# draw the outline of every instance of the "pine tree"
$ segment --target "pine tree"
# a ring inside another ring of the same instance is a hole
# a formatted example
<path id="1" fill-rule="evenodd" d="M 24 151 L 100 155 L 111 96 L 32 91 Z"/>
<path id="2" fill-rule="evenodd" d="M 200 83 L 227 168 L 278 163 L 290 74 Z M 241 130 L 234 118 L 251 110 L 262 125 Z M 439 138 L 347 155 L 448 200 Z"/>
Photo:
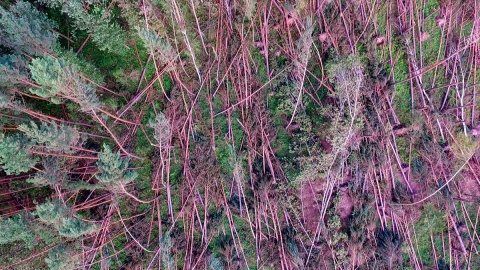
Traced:
<path id="1" fill-rule="evenodd" d="M 29 171 L 38 161 L 38 158 L 34 157 L 27 151 L 32 145 L 26 136 L 20 134 L 16 134 L 11 136 L 5 136 L 2 134 L 0 134 L 0 164 L 4 164 L 0 167 L 8 174 L 6 175 L 18 174 Z"/>
<path id="2" fill-rule="evenodd" d="M 0 89 L 0 108 L 4 109 L 9 107 L 10 103 L 12 99 L 12 95 L 8 92 L 6 90 Z"/>
<path id="3" fill-rule="evenodd" d="M 0 56 L 0 86 L 9 87 L 15 85 L 24 80 L 28 79 L 28 70 L 27 66 L 28 66 L 27 62 L 25 58 L 19 55 L 15 54 L 10 54 L 6 55 Z"/>
<path id="4" fill-rule="evenodd" d="M 32 78 L 43 87 L 40 89 L 29 89 L 32 93 L 45 98 L 51 98 L 52 102 L 61 104 L 62 100 L 58 95 L 62 95 L 79 104 L 82 111 L 87 112 L 94 110 L 95 112 L 101 106 L 101 102 L 98 99 L 94 87 L 79 76 L 77 69 L 74 65 L 63 59 L 55 59 L 49 56 L 44 56 L 44 57 L 33 59 L 30 68 Z"/>
<path id="5" fill-rule="evenodd" d="M 134 180 L 138 175 L 135 171 L 128 170 L 129 160 L 127 159 L 122 159 L 119 152 L 113 153 L 110 147 L 104 144 L 103 147 L 103 151 L 99 155 L 99 159 L 97 163 L 98 168 L 102 174 L 95 176 L 99 181 L 97 185 L 102 188 L 105 188 L 111 191 L 116 192 L 120 192 L 123 190 L 122 185 L 126 184 Z"/>
<path id="6" fill-rule="evenodd" d="M 164 146 L 169 143 L 172 133 L 170 125 L 168 120 L 163 113 L 159 112 L 156 116 L 155 120 L 150 120 L 149 122 L 149 126 L 154 129 L 154 135 L 156 140 L 160 146 Z"/>
<path id="7" fill-rule="evenodd" d="M 125 39 L 124 31 L 116 24 L 110 21 L 110 18 L 114 16 L 108 9 L 95 6 L 92 7 L 89 13 L 84 7 L 84 1 L 78 0 L 41 0 L 38 2 L 45 4 L 49 7 L 54 8 L 60 8 L 63 13 L 70 17 L 73 21 L 74 27 L 80 30 L 86 31 L 90 34 L 92 39 L 96 44 L 100 50 L 107 50 L 113 53 L 122 54 L 126 52 Z"/>
<path id="8" fill-rule="evenodd" d="M 45 261 L 49 269 L 56 270 L 70 270 L 77 269 L 81 264 L 81 259 L 68 245 L 62 244 L 50 250 L 46 259 L 45 257 Z"/>
<path id="9" fill-rule="evenodd" d="M 51 57 L 45 56 L 47 57 L 37 58 L 33 59 L 30 68 L 31 75 L 34 81 L 35 81 L 43 87 L 40 89 L 29 89 L 32 93 L 44 98 L 52 98 L 61 93 L 64 92 L 67 87 L 72 84 L 74 77 L 70 69 L 62 67 L 62 64 L 67 64 L 55 59 Z M 61 103 L 61 98 L 56 98 L 51 100 L 55 103 Z"/>
<path id="10" fill-rule="evenodd" d="M 33 178 L 27 179 L 27 182 L 31 183 L 37 186 L 50 186 L 53 188 L 58 185 L 62 184 L 67 177 L 66 171 L 61 168 L 61 163 L 59 158 L 55 157 L 45 157 L 42 162 L 43 166 L 42 171 L 37 172 Z"/>
<path id="11" fill-rule="evenodd" d="M 384 230 L 378 230 L 376 235 L 377 239 L 377 254 L 381 262 L 383 262 L 387 269 L 391 270 L 401 266 L 402 258 L 402 252 L 401 247 L 402 241 L 398 233 L 387 228 Z"/>
<path id="12" fill-rule="evenodd" d="M 24 133 L 31 141 L 35 143 L 44 145 L 47 150 L 51 151 L 69 153 L 75 152 L 71 147 L 77 145 L 80 139 L 80 134 L 76 129 L 71 127 L 64 124 L 59 125 L 53 124 L 47 125 L 46 123 L 42 123 L 40 127 L 34 122 L 30 122 L 30 125 L 24 124 L 19 125 L 18 129 Z"/>
<path id="13" fill-rule="evenodd" d="M 168 41 L 162 38 L 154 32 L 143 28 L 138 28 L 138 34 L 140 38 L 144 43 L 146 47 L 150 52 L 160 63 L 164 65 L 174 60 L 177 54 L 174 49 Z"/>
<path id="14" fill-rule="evenodd" d="M 66 217 L 65 216 L 62 220 L 62 225 L 59 229 L 59 234 L 66 237 L 73 238 L 77 238 L 81 236 L 86 234 L 90 234 L 94 232 L 98 229 L 96 225 L 84 222 L 78 218 Z"/>
<path id="15" fill-rule="evenodd" d="M 161 254 L 162 261 L 164 268 L 169 270 L 175 268 L 175 262 L 173 257 L 171 253 L 171 248 L 172 250 L 173 244 L 170 235 L 166 232 L 162 237 L 160 242 Z"/>
<path id="16" fill-rule="evenodd" d="M 28 216 L 24 213 L 20 213 L 8 218 L 0 218 L 0 245 L 9 243 L 17 241 L 21 241 L 25 242 L 27 248 L 32 248 L 32 245 L 36 237 L 34 232 L 33 232 L 28 224 Z"/>
<path id="17" fill-rule="evenodd" d="M 8 10 L 6 10 L 0 6 L 0 39 L 2 40 L 2 44 L 12 48 L 18 51 L 24 52 L 30 55 L 34 55 L 38 56 L 42 55 L 46 52 L 50 52 L 57 40 L 58 35 L 50 30 L 51 28 L 55 28 L 56 24 L 51 20 L 47 18 L 46 14 L 39 11 L 28 2 L 19 1 Z"/>
<path id="18" fill-rule="evenodd" d="M 48 201 L 42 204 L 37 205 L 36 209 L 34 213 L 38 216 L 41 221 L 47 224 L 52 225 L 57 228 L 62 226 L 63 218 L 69 214 L 68 208 L 58 200 Z"/>
<path id="19" fill-rule="evenodd" d="M 36 210 L 34 213 L 38 216 L 40 220 L 46 224 L 51 225 L 57 229 L 60 235 L 71 238 L 77 238 L 83 235 L 93 233 L 98 229 L 96 225 L 83 222 L 83 221 L 76 217 L 72 217 L 71 210 L 65 205 L 57 200 L 52 201 L 48 201 L 42 204 L 37 206 Z"/>

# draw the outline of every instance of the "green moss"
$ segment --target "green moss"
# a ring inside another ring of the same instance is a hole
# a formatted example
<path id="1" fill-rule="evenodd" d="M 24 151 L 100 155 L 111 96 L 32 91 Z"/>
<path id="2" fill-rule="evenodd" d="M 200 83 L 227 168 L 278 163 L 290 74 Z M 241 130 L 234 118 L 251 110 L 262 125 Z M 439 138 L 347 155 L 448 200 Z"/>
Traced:
<path id="1" fill-rule="evenodd" d="M 447 217 L 445 212 L 441 210 L 436 208 L 432 204 L 428 203 L 424 208 L 422 212 L 422 216 L 420 220 L 414 224 L 415 234 L 417 238 L 418 244 L 418 250 L 420 257 L 422 261 L 425 266 L 435 266 L 434 263 L 433 253 L 430 236 L 432 235 L 434 239 L 434 245 L 436 249 L 437 254 L 441 254 L 442 248 L 441 234 L 447 232 Z"/>

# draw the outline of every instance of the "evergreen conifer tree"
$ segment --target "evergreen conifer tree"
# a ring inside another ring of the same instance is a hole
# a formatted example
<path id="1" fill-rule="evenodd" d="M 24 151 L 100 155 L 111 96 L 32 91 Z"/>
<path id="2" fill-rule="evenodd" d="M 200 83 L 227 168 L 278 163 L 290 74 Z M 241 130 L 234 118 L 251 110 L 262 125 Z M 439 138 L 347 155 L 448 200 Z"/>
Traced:
<path id="1" fill-rule="evenodd" d="M 122 54 L 126 51 L 124 31 L 116 24 L 110 21 L 110 18 L 114 16 L 108 9 L 97 6 L 90 7 L 91 11 L 89 13 L 84 7 L 84 1 L 74 0 L 41 0 L 38 2 L 45 4 L 49 7 L 54 8 L 60 8 L 62 12 L 72 19 L 75 28 L 88 32 L 100 50 L 106 50 L 118 54 Z"/>
<path id="2" fill-rule="evenodd" d="M 29 171 L 38 161 L 38 158 L 32 157 L 30 153 L 27 151 L 32 145 L 26 136 L 20 134 L 16 134 L 11 136 L 5 136 L 2 134 L 0 134 L 0 161 L 1 167 L 8 175 L 17 174 Z"/>
<path id="3" fill-rule="evenodd" d="M 59 201 L 57 200 L 52 201 L 48 201 L 42 204 L 37 205 L 35 213 L 41 221 L 47 224 L 52 225 L 55 227 L 59 227 L 62 225 L 62 221 L 63 217 L 68 215 L 68 208 Z"/>
<path id="4" fill-rule="evenodd" d="M 0 86 L 9 87 L 19 83 L 19 82 L 28 79 L 28 74 L 27 63 L 25 58 L 19 55 L 15 54 L 10 54 L 6 55 L 0 56 Z"/>
<path id="5" fill-rule="evenodd" d="M 33 243 L 35 239 L 35 235 L 28 224 L 28 216 L 24 213 L 20 213 L 8 218 L 0 218 L 0 245 L 9 243 L 17 241 L 22 241 L 26 243 L 27 248 L 31 248 Z"/>
<path id="6" fill-rule="evenodd" d="M 144 28 L 138 28 L 138 34 L 140 38 L 144 43 L 147 48 L 154 57 L 164 65 L 172 61 L 176 57 L 177 53 L 168 41 L 168 40 L 162 38 L 152 31 Z"/>
<path id="7" fill-rule="evenodd" d="M 51 28 L 55 28 L 56 24 L 43 13 L 39 11 L 28 2 L 19 1 L 8 10 L 6 10 L 0 6 L 0 39 L 2 40 L 2 44 L 24 53 L 31 55 L 39 56 L 51 51 L 57 40 L 58 35 L 50 30 Z"/>
<path id="8" fill-rule="evenodd" d="M 37 206 L 35 213 L 39 218 L 43 222 L 56 228 L 60 235 L 71 238 L 77 238 L 83 235 L 92 233 L 97 230 L 97 226 L 93 224 L 86 223 L 76 217 L 72 217 L 70 209 L 58 200 L 48 201 L 42 204 Z"/>
<path id="9" fill-rule="evenodd" d="M 70 153 L 75 151 L 70 147 L 77 145 L 80 139 L 80 134 L 76 129 L 69 126 L 63 124 L 59 125 L 53 124 L 47 125 L 46 123 L 42 123 L 39 127 L 35 122 L 30 122 L 30 125 L 24 123 L 24 124 L 19 125 L 18 129 L 21 131 L 33 142 L 44 145 L 46 149 L 50 151 Z"/>
<path id="10" fill-rule="evenodd" d="M 0 89 L 0 108 L 5 109 L 3 108 L 8 108 L 10 104 L 10 102 L 12 98 L 11 94 L 6 91 L 7 90 Z"/>
<path id="11" fill-rule="evenodd" d="M 154 133 L 156 141 L 157 141 L 160 146 L 165 146 L 169 141 L 171 137 L 172 133 L 170 125 L 168 120 L 163 113 L 159 112 L 156 116 L 155 120 L 150 120 L 149 122 L 149 126 L 154 129 Z"/>
<path id="12" fill-rule="evenodd" d="M 42 161 L 43 166 L 43 170 L 36 173 L 34 177 L 27 179 L 27 182 L 31 183 L 37 186 L 50 186 L 53 188 L 58 185 L 63 183 L 67 176 L 66 172 L 61 167 L 61 163 L 59 158 L 55 157 L 45 157 Z"/>
<path id="13" fill-rule="evenodd" d="M 44 57 L 33 59 L 30 68 L 32 78 L 43 87 L 40 89 L 30 89 L 31 92 L 39 96 L 46 98 L 51 98 L 52 102 L 61 103 L 62 99 L 58 96 L 60 95 L 64 96 L 80 105 L 82 111 L 87 112 L 94 110 L 95 112 L 101 105 L 95 92 L 95 88 L 90 84 L 84 81 L 79 75 L 77 69 L 74 65 L 63 59 L 55 59 L 49 56 L 44 56 Z"/>
<path id="14" fill-rule="evenodd" d="M 97 163 L 98 168 L 102 174 L 96 176 L 99 181 L 97 185 L 102 188 L 104 188 L 114 192 L 122 192 L 122 185 L 126 184 L 134 180 L 138 175 L 135 171 L 126 170 L 128 169 L 129 159 L 122 159 L 119 152 L 114 153 L 109 146 L 104 144 L 103 147 L 103 151 L 99 155 L 99 159 Z"/>
<path id="15" fill-rule="evenodd" d="M 81 259 L 68 245 L 62 244 L 49 251 L 48 256 L 45 261 L 50 270 L 70 270 L 77 269 L 81 263 Z"/>
<path id="16" fill-rule="evenodd" d="M 83 235 L 92 233 L 96 231 L 97 230 L 97 226 L 84 222 L 78 218 L 68 217 L 64 217 L 62 220 L 62 226 L 58 228 L 59 232 L 60 235 L 71 238 L 77 238 Z"/>

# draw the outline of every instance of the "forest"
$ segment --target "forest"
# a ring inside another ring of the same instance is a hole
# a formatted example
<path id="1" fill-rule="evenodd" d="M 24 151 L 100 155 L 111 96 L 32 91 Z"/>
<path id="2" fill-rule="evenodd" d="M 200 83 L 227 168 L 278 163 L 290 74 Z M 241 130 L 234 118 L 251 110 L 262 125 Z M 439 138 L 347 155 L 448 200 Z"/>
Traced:
<path id="1" fill-rule="evenodd" d="M 213 269 L 405 269 L 480 269 L 480 99 L 477 87 L 480 82 L 480 0 L 0 0 L 0 269 L 100 269 Z"/>

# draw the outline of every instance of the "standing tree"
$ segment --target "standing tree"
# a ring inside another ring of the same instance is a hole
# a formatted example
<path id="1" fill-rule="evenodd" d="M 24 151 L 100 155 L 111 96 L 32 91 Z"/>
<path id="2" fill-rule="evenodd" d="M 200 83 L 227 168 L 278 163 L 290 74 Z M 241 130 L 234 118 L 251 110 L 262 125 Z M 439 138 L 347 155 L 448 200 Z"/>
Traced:
<path id="1" fill-rule="evenodd" d="M 87 223 L 76 217 L 73 217 L 72 212 L 69 208 L 58 200 L 48 201 L 42 204 L 37 206 L 35 213 L 39 218 L 44 223 L 52 226 L 57 229 L 60 235 L 70 238 L 77 238 L 83 235 L 92 233 L 97 230 L 97 226 L 93 224 Z"/>
<path id="2" fill-rule="evenodd" d="M 71 147 L 76 146 L 79 142 L 80 138 L 80 134 L 76 129 L 71 127 L 64 124 L 58 125 L 54 124 L 48 125 L 43 123 L 39 126 L 33 122 L 30 122 L 30 125 L 24 124 L 19 125 L 18 129 L 24 133 L 32 142 L 43 145 L 49 151 L 69 153 L 75 152 Z"/>
<path id="3" fill-rule="evenodd" d="M 58 35 L 50 29 L 56 27 L 56 23 L 49 19 L 46 14 L 39 11 L 28 2 L 19 1 L 8 10 L 6 10 L 0 6 L 0 39 L 2 40 L 2 44 L 29 55 L 39 56 L 51 52 L 56 42 Z"/>
<path id="4" fill-rule="evenodd" d="M 9 54 L 0 56 L 0 86 L 9 87 L 21 83 L 19 82 L 25 81 L 28 77 L 28 73 L 27 62 L 25 58 L 20 55 L 16 54 Z"/>
<path id="5" fill-rule="evenodd" d="M 135 171 L 128 170 L 129 160 L 127 159 L 122 159 L 119 152 L 114 153 L 108 145 L 103 145 L 103 151 L 99 155 L 99 159 L 97 163 L 98 168 L 102 174 L 95 176 L 99 181 L 97 186 L 114 192 L 123 192 L 124 190 L 123 184 L 124 185 L 134 180 L 138 175 Z"/>
<path id="6" fill-rule="evenodd" d="M 73 250 L 68 246 L 64 244 L 60 244 L 60 245 L 54 248 L 49 251 L 48 257 L 44 259 L 50 270 L 69 270 L 78 269 L 81 263 L 81 259 L 79 254 L 75 254 L 74 250 Z"/>
<path id="7" fill-rule="evenodd" d="M 25 242 L 27 248 L 31 248 L 34 241 L 36 237 L 30 226 L 28 224 L 28 217 L 25 213 L 21 213 L 13 216 L 9 218 L 0 218 L 0 245 L 17 241 L 21 241 Z"/>
<path id="8" fill-rule="evenodd" d="M 28 151 L 32 146 L 31 141 L 25 136 L 20 134 L 16 134 L 11 136 L 6 136 L 0 133 L 0 161 L 1 167 L 8 175 L 17 174 L 29 171 L 38 161 L 38 158 L 32 156 Z"/>
<path id="9" fill-rule="evenodd" d="M 55 59 L 49 56 L 43 56 L 45 57 L 33 59 L 30 68 L 32 78 L 43 87 L 39 89 L 35 88 L 29 90 L 33 93 L 44 98 L 51 98 L 52 102 L 61 103 L 62 98 L 67 98 L 79 104 L 81 108 L 81 110 L 85 112 L 96 111 L 100 108 L 101 104 L 96 94 L 94 87 L 81 78 L 76 67 L 74 65 L 63 59 Z"/>

